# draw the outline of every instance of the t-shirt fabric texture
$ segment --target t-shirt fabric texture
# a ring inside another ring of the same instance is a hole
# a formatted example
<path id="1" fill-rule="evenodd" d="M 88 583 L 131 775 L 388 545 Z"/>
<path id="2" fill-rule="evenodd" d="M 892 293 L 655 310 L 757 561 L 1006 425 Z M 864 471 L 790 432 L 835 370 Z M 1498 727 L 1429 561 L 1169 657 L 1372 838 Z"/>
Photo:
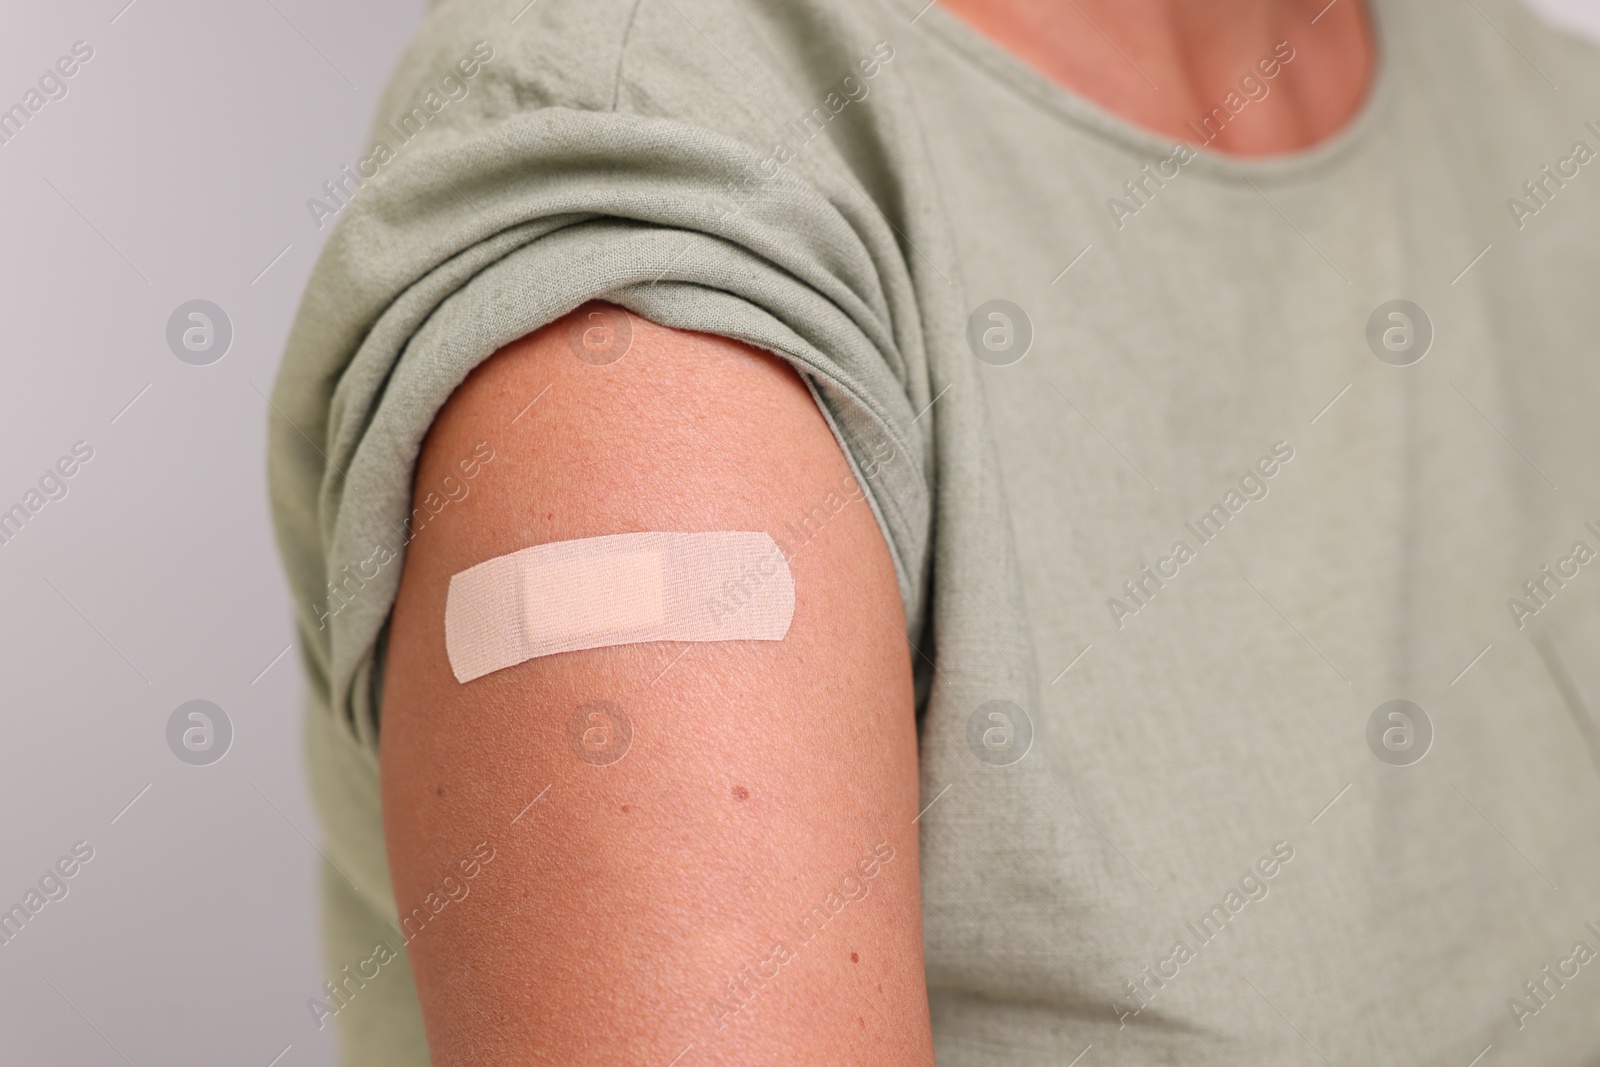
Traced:
<path id="1" fill-rule="evenodd" d="M 918 667 L 926 965 L 935 1046 L 941 1067 L 1099 1065 L 1392 1064 L 1600 1064 L 1600 527 L 1597 224 L 1600 219 L 1600 70 L 1593 48 L 1546 28 L 1511 0 L 1376 0 L 1377 77 L 1359 115 L 1327 143 L 1273 159 L 1228 158 L 1203 147 L 1220 124 L 1241 122 L 1318 26 L 1299 28 L 1195 124 L 1190 152 L 1062 90 L 934 5 L 834 0 L 442 0 L 393 75 L 372 138 L 304 296 L 272 399 L 272 499 L 310 680 L 307 737 L 314 795 L 325 826 L 328 974 L 401 944 L 383 851 L 376 754 L 384 630 L 400 577 L 415 460 L 430 423 L 457 384 L 493 351 L 594 298 L 662 324 L 732 337 L 784 357 L 805 377 L 863 486 L 894 560 Z M 404 954 L 330 1008 L 351 1064 L 422 1065 L 428 1057 Z"/>

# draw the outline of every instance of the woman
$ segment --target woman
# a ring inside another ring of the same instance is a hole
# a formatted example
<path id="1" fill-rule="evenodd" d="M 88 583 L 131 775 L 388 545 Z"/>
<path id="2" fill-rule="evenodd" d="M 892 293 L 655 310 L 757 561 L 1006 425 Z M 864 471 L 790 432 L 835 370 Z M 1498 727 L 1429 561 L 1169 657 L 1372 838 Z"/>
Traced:
<path id="1" fill-rule="evenodd" d="M 1600 91 L 1592 50 L 1539 26 L 1509 0 L 1284 0 L 754 4 L 731 0 L 441 1 L 389 87 L 369 151 L 312 211 L 338 220 L 303 304 L 274 397 L 273 497 L 311 669 L 310 758 L 328 836 L 329 987 L 307 1010 L 342 1031 L 350 1064 L 644 1063 L 1239 1064 L 1346 1063 L 1588 1062 L 1600 1054 L 1600 983 L 1576 977 L 1600 944 L 1600 746 L 1595 727 L 1596 519 L 1595 203 L 1584 172 L 1600 140 L 1581 107 Z"/>

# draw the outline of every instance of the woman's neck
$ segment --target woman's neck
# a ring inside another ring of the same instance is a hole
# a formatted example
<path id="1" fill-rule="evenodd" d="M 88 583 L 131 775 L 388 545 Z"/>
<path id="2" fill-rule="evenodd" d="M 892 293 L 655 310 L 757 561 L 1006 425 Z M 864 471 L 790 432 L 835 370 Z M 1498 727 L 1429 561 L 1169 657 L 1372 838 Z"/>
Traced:
<path id="1" fill-rule="evenodd" d="M 1364 99 L 1375 68 L 1375 49 L 1365 0 L 1187 0 L 937 0 L 957 17 L 1050 79 L 1140 127 L 1216 151 L 1239 155 L 1271 155 L 1305 148 L 1331 137 L 1351 119 Z"/>

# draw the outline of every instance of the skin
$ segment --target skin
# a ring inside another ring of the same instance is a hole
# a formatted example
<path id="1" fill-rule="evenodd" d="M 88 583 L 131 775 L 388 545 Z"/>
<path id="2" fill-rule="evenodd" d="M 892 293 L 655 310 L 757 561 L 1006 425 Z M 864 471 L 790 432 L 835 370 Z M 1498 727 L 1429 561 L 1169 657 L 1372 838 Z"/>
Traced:
<path id="1" fill-rule="evenodd" d="M 1249 103 L 1205 148 L 1241 156 L 1272 155 L 1307 148 L 1332 136 L 1353 117 L 1364 99 L 1374 71 L 1375 51 L 1368 12 L 1358 0 L 1238 0 L 940 0 L 943 7 L 1044 75 L 1124 119 L 1172 139 L 1200 144 L 1203 140 L 1189 127 L 1239 89 L 1240 77 L 1259 70 L 1257 62 L 1286 40 L 1295 55 L 1269 83 L 1267 96 Z"/>
<path id="2" fill-rule="evenodd" d="M 922 952 L 916 828 L 918 777 L 910 657 L 891 557 L 850 470 L 805 386 L 785 363 L 733 341 L 671 330 L 634 318 L 631 350 L 607 367 L 582 362 L 567 345 L 568 317 L 502 350 L 477 369 L 448 402 L 426 439 L 414 487 L 421 503 L 485 440 L 494 453 L 411 542 L 391 627 L 380 750 L 386 838 L 399 910 L 449 899 L 407 945 L 435 1064 L 667 1064 L 692 1043 L 683 1064 L 932 1062 Z M 790 547 L 797 610 L 783 641 L 622 645 L 538 658 L 461 685 L 453 679 L 444 648 L 443 616 L 451 574 L 529 545 L 629 531 L 763 530 Z M 596 766 L 575 756 L 567 727 L 574 708 L 596 698 L 620 705 L 633 723 L 632 745 L 618 762 Z M 786 927 L 833 890 L 854 895 L 805 943 Z M 821 504 L 827 517 L 803 542 L 785 527 Z M 734 996 L 725 987 L 749 965 L 770 978 Z M 461 862 L 492 849 L 493 859 L 468 879 Z M 892 860 L 860 869 L 876 844 Z M 771 954 L 777 940 L 793 952 L 785 964 Z"/>
<path id="3" fill-rule="evenodd" d="M 415 507 L 454 494 L 409 547 L 389 636 L 380 753 L 386 843 L 399 912 L 426 918 L 407 943 L 434 1064 L 881 1064 L 896 1067 L 934 1063 L 923 964 L 917 845 L 918 778 L 911 663 L 891 557 L 868 506 L 855 495 L 848 465 L 803 383 L 781 360 L 734 341 L 668 329 L 634 318 L 627 355 L 603 367 L 576 358 L 567 333 L 604 307 L 588 305 L 491 356 L 454 394 L 430 430 L 416 469 Z M 959 17 L 1062 85 L 1146 129 L 1193 141 L 1185 125 L 1211 109 L 1283 39 L 1296 57 L 1209 149 L 1249 156 L 1294 151 L 1330 137 L 1357 111 L 1374 67 L 1370 26 L 1358 0 L 1148 0 L 941 0 Z M 451 574 L 526 546 L 629 531 L 765 530 L 788 548 L 798 605 L 783 641 L 626 645 L 543 657 L 459 685 L 444 653 L 443 614 Z M 631 746 L 614 764 L 581 760 L 568 740 L 573 709 L 595 699 L 621 706 L 633 726 Z M 833 891 L 840 908 L 807 942 L 787 926 Z M 788 526 L 821 504 L 828 520 L 801 542 Z M 494 451 L 463 484 L 460 462 Z"/>

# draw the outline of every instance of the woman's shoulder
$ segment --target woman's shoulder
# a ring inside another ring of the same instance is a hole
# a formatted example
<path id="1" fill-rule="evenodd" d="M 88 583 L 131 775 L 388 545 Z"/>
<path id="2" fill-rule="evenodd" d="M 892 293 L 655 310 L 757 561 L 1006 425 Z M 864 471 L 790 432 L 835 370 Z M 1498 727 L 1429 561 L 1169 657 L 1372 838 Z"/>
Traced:
<path id="1" fill-rule="evenodd" d="M 734 135 L 759 130 L 763 142 L 786 122 L 801 123 L 816 110 L 833 116 L 866 97 L 895 52 L 893 37 L 905 21 L 885 5 L 844 4 L 838 0 L 784 0 L 782 4 L 732 0 L 439 0 L 397 65 L 382 99 L 375 135 L 405 117 L 458 129 L 484 125 L 542 108 L 563 108 L 682 120 Z"/>

